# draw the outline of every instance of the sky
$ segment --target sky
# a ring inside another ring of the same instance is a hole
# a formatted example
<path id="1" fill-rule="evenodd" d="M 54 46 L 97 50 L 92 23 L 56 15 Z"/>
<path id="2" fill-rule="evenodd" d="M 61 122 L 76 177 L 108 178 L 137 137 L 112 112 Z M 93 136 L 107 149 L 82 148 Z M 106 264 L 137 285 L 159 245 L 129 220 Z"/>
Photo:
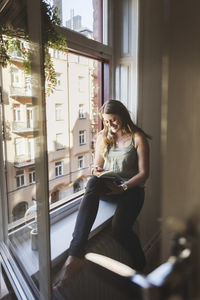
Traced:
<path id="1" fill-rule="evenodd" d="M 82 26 L 91 29 L 93 32 L 93 7 L 92 0 L 62 0 L 62 5 L 64 25 L 65 25 L 66 20 L 70 19 L 70 9 L 74 9 L 74 15 L 78 15 L 77 14 L 82 16 Z"/>

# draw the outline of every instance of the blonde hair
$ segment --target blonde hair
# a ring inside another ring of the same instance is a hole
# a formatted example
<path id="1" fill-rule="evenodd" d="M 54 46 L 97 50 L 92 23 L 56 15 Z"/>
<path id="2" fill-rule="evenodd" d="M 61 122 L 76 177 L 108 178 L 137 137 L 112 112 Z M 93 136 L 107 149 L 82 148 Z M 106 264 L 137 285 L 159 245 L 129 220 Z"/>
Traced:
<path id="1" fill-rule="evenodd" d="M 108 154 L 109 150 L 114 146 L 116 146 L 116 139 L 115 135 L 110 132 L 108 127 L 105 123 L 103 118 L 103 114 L 114 114 L 118 115 L 122 123 L 122 130 L 124 134 L 130 134 L 134 135 L 137 132 L 142 132 L 145 136 L 147 138 L 151 139 L 151 137 L 147 134 L 140 128 L 136 125 L 134 123 L 131 118 L 130 114 L 128 110 L 123 103 L 117 100 L 110 100 L 106 102 L 105 102 L 101 108 L 100 107 L 99 113 L 100 117 L 103 122 L 104 126 L 103 131 L 103 137 L 104 143 L 103 154 L 104 156 Z"/>

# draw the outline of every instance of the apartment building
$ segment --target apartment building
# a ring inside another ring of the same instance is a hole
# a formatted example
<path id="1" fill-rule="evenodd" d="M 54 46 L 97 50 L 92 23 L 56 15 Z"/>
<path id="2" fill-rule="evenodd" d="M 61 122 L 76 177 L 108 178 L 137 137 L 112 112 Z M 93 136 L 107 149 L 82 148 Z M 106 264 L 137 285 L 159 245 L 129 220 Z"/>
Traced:
<path id="1" fill-rule="evenodd" d="M 66 54 L 50 49 L 56 73 L 57 84 L 55 90 L 46 97 L 46 126 L 48 137 L 47 144 L 48 144 L 49 198 L 50 203 L 56 202 L 74 194 L 84 188 L 87 181 L 87 177 L 91 171 L 93 156 L 93 144 L 90 142 L 93 140 L 97 130 L 97 97 L 94 84 L 96 70 L 98 66 L 94 60 L 70 53 Z M 31 77 L 25 73 L 23 65 L 23 59 L 20 53 L 15 51 L 11 55 L 11 61 L 7 68 L 3 69 L 3 90 L 4 116 L 6 120 L 5 126 L 6 148 L 6 163 L 7 177 L 9 218 L 10 222 L 23 218 L 26 211 L 37 200 L 35 194 L 35 185 L 36 181 L 35 168 L 35 136 L 37 133 L 37 124 L 34 124 L 34 100 L 32 95 L 31 82 Z"/>

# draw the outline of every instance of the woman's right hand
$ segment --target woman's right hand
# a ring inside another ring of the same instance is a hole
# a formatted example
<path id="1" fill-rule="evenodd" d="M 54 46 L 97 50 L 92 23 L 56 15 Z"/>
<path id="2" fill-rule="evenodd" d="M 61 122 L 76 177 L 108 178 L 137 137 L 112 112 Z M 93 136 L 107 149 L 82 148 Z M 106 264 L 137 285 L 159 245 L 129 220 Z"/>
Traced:
<path id="1" fill-rule="evenodd" d="M 102 168 L 97 166 L 98 167 L 94 167 L 92 171 L 92 174 L 96 176 L 98 176 L 102 174 L 103 172 L 107 172 L 108 171 Z"/>

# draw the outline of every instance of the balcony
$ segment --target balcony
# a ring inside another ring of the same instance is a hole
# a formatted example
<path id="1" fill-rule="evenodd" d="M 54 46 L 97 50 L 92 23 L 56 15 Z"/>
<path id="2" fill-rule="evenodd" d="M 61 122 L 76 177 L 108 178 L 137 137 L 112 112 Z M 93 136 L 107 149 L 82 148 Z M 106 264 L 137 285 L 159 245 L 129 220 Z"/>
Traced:
<path id="1" fill-rule="evenodd" d="M 31 155 L 22 155 L 20 156 L 16 156 L 14 162 L 14 167 L 19 168 L 30 166 L 35 164 L 35 160 L 32 156 L 31 158 Z"/>
<path id="2" fill-rule="evenodd" d="M 12 124 L 12 132 L 18 134 L 32 133 L 36 130 L 32 127 L 34 126 L 30 123 L 32 122 L 15 122 L 15 120 Z"/>
<path id="3" fill-rule="evenodd" d="M 22 62 L 24 61 L 24 57 L 22 55 L 20 51 L 16 50 L 17 51 L 14 51 L 8 54 L 10 54 L 10 59 L 11 61 Z"/>
<path id="4" fill-rule="evenodd" d="M 32 103 L 32 99 L 33 95 L 32 96 L 32 91 L 31 87 L 27 88 L 23 87 L 10 87 L 10 97 L 17 99 L 19 101 L 20 101 L 20 99 L 24 100 L 26 99 L 26 103 Z"/>

